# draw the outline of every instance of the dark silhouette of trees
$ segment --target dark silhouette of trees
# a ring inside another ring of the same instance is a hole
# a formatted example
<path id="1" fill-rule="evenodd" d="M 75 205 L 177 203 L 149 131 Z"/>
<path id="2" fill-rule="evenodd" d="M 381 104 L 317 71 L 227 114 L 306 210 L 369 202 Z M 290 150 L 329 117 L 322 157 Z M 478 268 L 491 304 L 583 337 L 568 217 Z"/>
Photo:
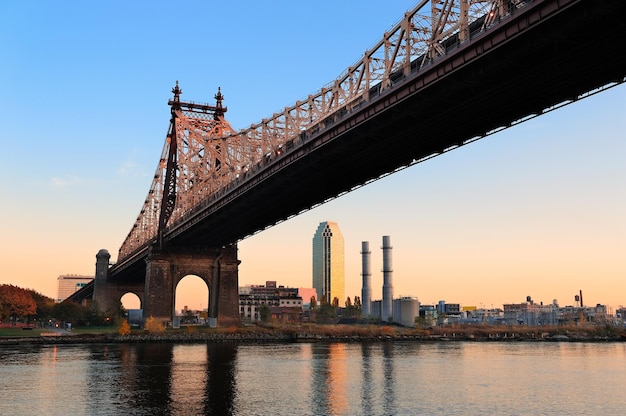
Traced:
<path id="1" fill-rule="evenodd" d="M 30 290 L 32 296 L 36 304 L 36 315 L 37 319 L 41 322 L 45 322 L 50 320 L 54 318 L 54 309 L 56 304 L 55 300 L 51 298 L 41 294 L 33 290 Z"/>
<path id="2" fill-rule="evenodd" d="M 85 315 L 86 315 L 84 307 L 74 302 L 68 300 L 56 304 L 54 310 L 55 318 L 60 321 L 65 322 L 71 322 L 76 325 L 81 324 L 85 322 Z"/>
<path id="3" fill-rule="evenodd" d="M 261 321 L 264 322 L 269 322 L 271 319 L 271 309 L 268 305 L 264 304 L 262 304 L 259 309 L 259 316 Z"/>
<path id="4" fill-rule="evenodd" d="M 361 316 L 361 302 L 359 297 L 355 295 L 354 300 L 354 305 L 349 297 L 347 298 L 345 304 L 345 308 L 343 312 L 343 316 L 347 318 L 357 318 Z"/>
<path id="5" fill-rule="evenodd" d="M 315 318 L 316 322 L 321 323 L 328 323 L 333 322 L 336 316 L 336 309 L 331 304 L 325 303 L 320 305 L 319 309 L 316 313 Z"/>

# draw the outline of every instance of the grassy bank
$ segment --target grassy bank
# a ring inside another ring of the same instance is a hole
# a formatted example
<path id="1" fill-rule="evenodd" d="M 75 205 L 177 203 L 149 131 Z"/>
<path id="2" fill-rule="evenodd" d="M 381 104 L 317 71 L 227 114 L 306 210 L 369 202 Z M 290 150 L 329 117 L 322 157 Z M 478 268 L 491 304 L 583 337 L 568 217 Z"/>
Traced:
<path id="1" fill-rule="evenodd" d="M 65 342 L 95 341 L 99 340 L 120 342 L 165 341 L 209 341 L 213 340 L 226 341 L 359 341 L 388 340 L 445 341 L 540 341 L 626 341 L 626 333 L 623 329 L 607 326 L 546 326 L 536 327 L 520 326 L 454 325 L 422 329 L 385 325 L 280 324 L 274 323 L 258 325 L 236 326 L 225 328 L 212 328 L 201 326 L 185 326 L 175 329 L 169 328 L 162 332 L 155 333 L 141 329 L 134 329 L 127 335 L 121 336 L 115 327 L 95 327 L 75 328 L 70 332 L 53 334 L 49 329 L 39 328 L 24 330 L 17 328 L 0 328 L 0 339 L 12 339 L 35 338 L 52 340 L 63 338 Z"/>
<path id="2" fill-rule="evenodd" d="M 27 330 L 23 330 L 22 328 L 12 328 L 6 327 L 8 328 L 0 328 L 0 337 L 25 337 L 40 336 L 42 332 L 45 332 L 45 329 L 35 328 Z"/>

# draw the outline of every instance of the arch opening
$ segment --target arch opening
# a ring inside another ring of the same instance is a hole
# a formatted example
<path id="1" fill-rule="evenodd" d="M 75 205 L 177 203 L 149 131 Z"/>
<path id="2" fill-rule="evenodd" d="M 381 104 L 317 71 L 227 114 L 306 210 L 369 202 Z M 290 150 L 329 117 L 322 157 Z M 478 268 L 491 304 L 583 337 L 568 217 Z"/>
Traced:
<path id="1" fill-rule="evenodd" d="M 187 275 L 180 280 L 176 286 L 175 290 L 174 313 L 174 319 L 181 325 L 204 325 L 208 324 L 209 292 L 209 288 L 205 280 L 196 275 Z"/>
<path id="2" fill-rule="evenodd" d="M 141 298 L 136 294 L 132 292 L 127 292 L 119 299 L 126 313 L 126 319 L 130 325 L 141 325 L 142 321 L 142 313 Z"/>

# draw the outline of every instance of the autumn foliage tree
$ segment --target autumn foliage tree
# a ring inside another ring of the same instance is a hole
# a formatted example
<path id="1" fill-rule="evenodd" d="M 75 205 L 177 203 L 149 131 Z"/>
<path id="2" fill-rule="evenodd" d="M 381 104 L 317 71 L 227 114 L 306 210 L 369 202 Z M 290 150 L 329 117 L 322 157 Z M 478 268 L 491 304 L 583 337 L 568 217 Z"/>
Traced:
<path id="1" fill-rule="evenodd" d="M 129 335 L 131 332 L 131 328 L 127 320 L 123 319 L 118 330 L 119 334 L 123 336 Z"/>
<path id="2" fill-rule="evenodd" d="M 0 321 L 9 318 L 17 319 L 35 315 L 37 311 L 37 306 L 35 301 L 29 291 L 12 285 L 2 284 L 4 285 L 0 285 Z"/>
<path id="3" fill-rule="evenodd" d="M 161 334 L 165 332 L 166 328 L 164 324 L 153 317 L 151 315 L 146 321 L 144 325 L 145 330 L 152 334 Z"/>

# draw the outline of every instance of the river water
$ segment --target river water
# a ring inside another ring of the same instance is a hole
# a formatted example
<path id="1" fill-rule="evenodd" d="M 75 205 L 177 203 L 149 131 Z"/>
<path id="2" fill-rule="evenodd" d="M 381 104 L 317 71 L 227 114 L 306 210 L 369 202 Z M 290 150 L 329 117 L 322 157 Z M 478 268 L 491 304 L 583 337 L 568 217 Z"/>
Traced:
<path id="1" fill-rule="evenodd" d="M 618 415 L 626 413 L 626 343 L 483 342 L 449 342 L 429 343 L 407 342 L 375 343 L 213 344 L 117 344 L 0 346 L 0 415 L 371 415 Z"/>

